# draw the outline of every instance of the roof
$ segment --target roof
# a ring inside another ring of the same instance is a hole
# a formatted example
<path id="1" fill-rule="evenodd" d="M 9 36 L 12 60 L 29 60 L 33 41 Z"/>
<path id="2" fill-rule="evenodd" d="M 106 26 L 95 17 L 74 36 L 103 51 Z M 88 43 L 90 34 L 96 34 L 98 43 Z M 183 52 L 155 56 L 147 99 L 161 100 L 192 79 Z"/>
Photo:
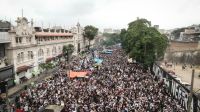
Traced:
<path id="1" fill-rule="evenodd" d="M 73 34 L 71 33 L 64 33 L 50 32 L 37 32 L 36 31 L 35 36 L 73 36 Z"/>
<path id="2" fill-rule="evenodd" d="M 2 28 L 6 29 L 10 29 L 11 24 L 9 23 L 11 22 L 5 21 L 0 20 L 0 30 Z"/>
<path id="3" fill-rule="evenodd" d="M 50 57 L 46 59 L 46 62 L 49 62 L 53 60 L 54 59 L 56 58 L 54 57 Z"/>

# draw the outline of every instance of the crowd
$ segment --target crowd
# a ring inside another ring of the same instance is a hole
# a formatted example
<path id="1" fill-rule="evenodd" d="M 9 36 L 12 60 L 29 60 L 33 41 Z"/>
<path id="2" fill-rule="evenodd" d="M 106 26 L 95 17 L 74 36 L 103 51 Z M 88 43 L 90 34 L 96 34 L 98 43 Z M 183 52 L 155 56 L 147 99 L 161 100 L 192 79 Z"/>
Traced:
<path id="1" fill-rule="evenodd" d="M 177 100 L 173 99 L 168 92 L 162 80 L 155 76 L 149 71 L 144 71 L 140 65 L 136 64 L 132 64 L 127 62 L 127 58 L 124 52 L 118 48 L 114 48 L 112 54 L 101 54 L 98 56 L 104 60 L 101 66 L 97 69 L 93 69 L 93 73 L 89 77 L 85 78 L 75 78 L 71 79 L 67 77 L 66 72 L 63 72 L 63 66 L 54 74 L 54 76 L 41 82 L 36 84 L 32 87 L 28 88 L 20 94 L 20 95 L 16 100 L 16 107 L 22 109 L 26 112 L 37 112 L 48 105 L 54 104 L 64 106 L 62 112 L 157 112 L 161 111 L 166 112 L 185 112 L 185 110 L 178 104 Z M 94 68 L 93 67 L 92 55 L 80 58 L 75 58 L 71 65 L 71 69 L 77 70 Z"/>

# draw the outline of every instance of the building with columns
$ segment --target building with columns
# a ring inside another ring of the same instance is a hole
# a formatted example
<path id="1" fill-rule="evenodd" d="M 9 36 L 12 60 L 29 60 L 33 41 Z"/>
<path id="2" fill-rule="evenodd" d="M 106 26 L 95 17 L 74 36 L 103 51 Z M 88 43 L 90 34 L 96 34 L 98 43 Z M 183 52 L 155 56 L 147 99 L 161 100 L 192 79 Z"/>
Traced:
<path id="1" fill-rule="evenodd" d="M 85 48 L 83 35 L 82 37 L 83 29 L 78 22 L 77 27 L 74 27 L 70 30 L 68 30 L 60 28 L 48 28 L 44 29 L 40 27 L 34 27 L 33 24 L 33 20 L 29 21 L 24 17 L 18 17 L 16 21 L 17 25 L 16 26 L 12 26 L 8 32 L 7 32 L 10 39 L 10 44 L 7 45 L 6 50 L 8 62 L 14 65 L 14 78 L 17 84 L 33 77 L 33 75 L 36 76 L 42 71 L 39 65 L 42 63 L 53 62 L 57 59 L 61 57 L 62 57 L 62 50 L 64 45 L 72 44 L 75 48 L 75 50 L 74 54 L 76 54 L 81 51 Z"/>

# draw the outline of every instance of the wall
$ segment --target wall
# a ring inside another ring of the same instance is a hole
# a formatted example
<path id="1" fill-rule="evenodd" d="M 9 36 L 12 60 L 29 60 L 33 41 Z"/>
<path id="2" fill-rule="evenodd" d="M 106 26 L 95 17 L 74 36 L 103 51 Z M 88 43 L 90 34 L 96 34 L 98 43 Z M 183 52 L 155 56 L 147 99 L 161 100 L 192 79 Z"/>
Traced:
<path id="1" fill-rule="evenodd" d="M 164 79 L 164 81 L 167 86 L 169 91 L 174 98 L 178 100 L 185 109 L 187 109 L 189 96 L 190 91 L 183 85 L 175 79 L 169 74 L 165 71 L 159 66 L 156 64 L 154 64 L 153 69 L 154 74 L 158 76 L 163 79 Z M 200 99 L 197 98 L 197 96 L 193 95 L 192 101 L 191 108 L 192 111 L 190 112 L 200 112 Z"/>

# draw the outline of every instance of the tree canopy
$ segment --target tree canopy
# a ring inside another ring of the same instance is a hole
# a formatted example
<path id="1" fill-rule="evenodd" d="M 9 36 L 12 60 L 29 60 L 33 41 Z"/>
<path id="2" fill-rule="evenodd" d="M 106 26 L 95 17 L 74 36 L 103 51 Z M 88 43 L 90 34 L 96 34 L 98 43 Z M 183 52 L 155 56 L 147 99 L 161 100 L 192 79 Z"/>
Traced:
<path id="1" fill-rule="evenodd" d="M 94 39 L 94 38 L 97 34 L 98 32 L 98 28 L 95 27 L 91 25 L 86 26 L 84 28 L 84 32 L 83 36 L 87 38 L 89 42 L 89 48 L 90 46 L 90 41 Z"/>
<path id="2" fill-rule="evenodd" d="M 151 27 L 151 22 L 145 19 L 138 19 L 134 21 L 130 23 L 129 22 L 128 28 L 127 30 L 123 29 L 121 31 L 120 38 L 121 36 L 122 43 L 122 47 L 130 57 L 134 59 L 138 62 L 143 63 L 143 64 L 145 67 L 152 66 L 156 59 L 159 59 L 163 57 L 164 55 L 165 50 L 167 46 L 167 38 L 166 36 L 159 33 L 159 31 L 153 27 Z"/>
<path id="3" fill-rule="evenodd" d="M 63 48 L 63 53 L 67 53 L 67 51 L 70 55 L 71 54 L 73 53 L 75 48 L 74 47 L 72 44 L 67 44 L 69 45 L 64 45 Z"/>
<path id="4" fill-rule="evenodd" d="M 63 48 L 63 55 L 64 53 L 66 58 L 66 54 L 68 58 L 66 59 L 69 60 L 69 56 L 73 54 L 71 53 L 73 53 L 75 48 L 74 47 L 72 44 L 67 44 L 69 45 L 64 45 Z"/>

